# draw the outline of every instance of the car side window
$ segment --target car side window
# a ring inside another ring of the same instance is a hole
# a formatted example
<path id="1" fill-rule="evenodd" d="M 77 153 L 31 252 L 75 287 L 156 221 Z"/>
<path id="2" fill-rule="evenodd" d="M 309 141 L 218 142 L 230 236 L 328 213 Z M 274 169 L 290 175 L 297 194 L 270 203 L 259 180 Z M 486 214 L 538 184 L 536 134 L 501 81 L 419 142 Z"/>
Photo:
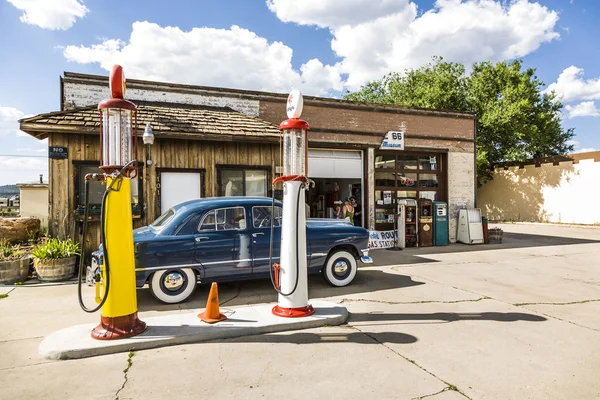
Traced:
<path id="1" fill-rule="evenodd" d="M 205 215 L 200 224 L 198 228 L 198 231 L 212 231 L 216 230 L 215 219 L 215 211 L 213 210 L 206 214 Z"/>
<path id="2" fill-rule="evenodd" d="M 216 227 L 217 231 L 232 230 L 241 230 L 246 229 L 245 207 L 231 207 L 233 208 L 228 208 L 216 210 Z"/>
<path id="3" fill-rule="evenodd" d="M 230 208 L 224 208 L 211 211 L 204 216 L 197 230 L 201 232 L 212 231 L 241 230 L 246 229 L 246 220 L 244 207 L 234 207 Z"/>
<path id="4" fill-rule="evenodd" d="M 271 206 L 257 206 L 252 208 L 253 220 L 253 224 L 254 228 L 271 228 Z M 281 227 L 281 220 L 282 212 L 281 207 L 275 207 L 274 210 L 275 218 L 273 222 L 273 227 Z"/>

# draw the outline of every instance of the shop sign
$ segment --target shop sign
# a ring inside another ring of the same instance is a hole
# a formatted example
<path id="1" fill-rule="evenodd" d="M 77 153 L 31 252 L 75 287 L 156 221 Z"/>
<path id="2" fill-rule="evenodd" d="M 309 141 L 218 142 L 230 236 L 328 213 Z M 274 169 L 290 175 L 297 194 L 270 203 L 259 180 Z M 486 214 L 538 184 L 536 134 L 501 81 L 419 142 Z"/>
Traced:
<path id="1" fill-rule="evenodd" d="M 384 138 L 381 144 L 380 149 L 404 150 L 404 132 L 400 131 L 389 131 Z"/>
<path id="2" fill-rule="evenodd" d="M 395 247 L 396 243 L 396 238 L 397 236 L 396 231 L 392 230 L 390 231 L 370 231 L 369 236 L 368 249 L 375 249 Z"/>
<path id="3" fill-rule="evenodd" d="M 68 147 L 49 146 L 49 158 L 52 159 L 67 159 L 68 157 Z"/>

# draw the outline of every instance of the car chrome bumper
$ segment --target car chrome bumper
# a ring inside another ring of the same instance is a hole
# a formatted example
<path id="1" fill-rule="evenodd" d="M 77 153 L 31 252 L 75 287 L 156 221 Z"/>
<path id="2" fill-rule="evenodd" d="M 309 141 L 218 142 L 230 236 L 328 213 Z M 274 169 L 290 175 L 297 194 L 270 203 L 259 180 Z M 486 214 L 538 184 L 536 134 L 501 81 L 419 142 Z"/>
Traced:
<path id="1" fill-rule="evenodd" d="M 360 258 L 361 262 L 365 264 L 369 264 L 373 263 L 373 259 L 369 256 L 369 249 L 362 249 L 361 251 L 363 255 Z"/>

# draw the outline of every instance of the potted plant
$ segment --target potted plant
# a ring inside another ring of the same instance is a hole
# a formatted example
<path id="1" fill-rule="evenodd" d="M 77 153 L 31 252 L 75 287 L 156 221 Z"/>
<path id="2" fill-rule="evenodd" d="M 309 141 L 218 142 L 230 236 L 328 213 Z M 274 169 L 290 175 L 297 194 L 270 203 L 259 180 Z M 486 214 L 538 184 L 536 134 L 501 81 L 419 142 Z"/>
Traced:
<path id="1" fill-rule="evenodd" d="M 34 258 L 34 267 L 39 279 L 43 281 L 60 281 L 70 278 L 75 272 L 77 256 L 79 255 L 79 244 L 70 239 L 62 240 L 53 238 L 35 246 L 32 251 L 32 255 Z"/>
<path id="2" fill-rule="evenodd" d="M 13 284 L 17 282 L 23 282 L 27 280 L 31 260 L 29 255 L 17 245 L 13 245 L 6 239 L 0 239 L 0 283 L 5 284 Z"/>

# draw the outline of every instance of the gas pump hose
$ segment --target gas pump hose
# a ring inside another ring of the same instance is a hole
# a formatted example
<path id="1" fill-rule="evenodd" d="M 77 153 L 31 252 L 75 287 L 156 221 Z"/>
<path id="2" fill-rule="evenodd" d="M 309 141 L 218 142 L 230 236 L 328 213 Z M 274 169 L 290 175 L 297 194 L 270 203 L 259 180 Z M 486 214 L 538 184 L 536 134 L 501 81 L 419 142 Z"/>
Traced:
<path id="1" fill-rule="evenodd" d="M 81 280 L 84 267 L 84 251 L 85 237 L 87 229 L 89 201 L 89 179 L 85 179 L 85 201 L 84 218 L 82 230 L 81 250 L 78 278 L 78 299 L 81 309 L 88 313 L 93 313 L 101 309 L 108 298 L 110 283 L 110 270 L 108 254 L 108 250 L 105 238 L 105 222 L 106 202 L 110 191 L 120 189 L 112 189 L 113 185 L 117 182 L 118 178 L 122 176 L 123 172 L 137 161 L 133 160 L 128 163 L 113 177 L 111 182 L 107 187 L 102 197 L 100 223 L 100 239 L 103 246 L 103 259 L 105 267 L 105 277 L 104 279 L 106 283 L 103 296 L 99 304 L 94 308 L 89 308 L 84 304 L 82 296 L 82 284 Z M 100 276 L 96 276 L 95 279 L 100 279 Z"/>

